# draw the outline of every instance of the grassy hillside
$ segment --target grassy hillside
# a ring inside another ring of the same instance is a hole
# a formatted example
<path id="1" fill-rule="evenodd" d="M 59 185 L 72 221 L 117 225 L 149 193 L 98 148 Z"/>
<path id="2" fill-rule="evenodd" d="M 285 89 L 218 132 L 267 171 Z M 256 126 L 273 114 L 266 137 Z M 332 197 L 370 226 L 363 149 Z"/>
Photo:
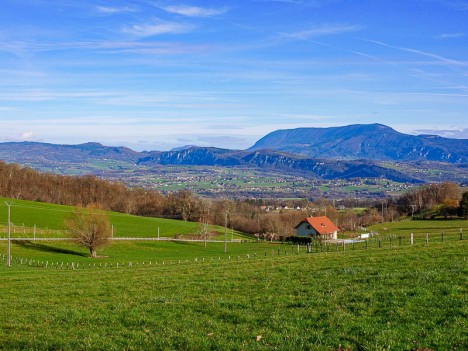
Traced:
<path id="1" fill-rule="evenodd" d="M 222 254 L 222 244 L 212 244 L 205 248 L 200 244 L 156 243 L 117 243 L 108 248 L 106 253 L 124 260 L 141 260 L 138 266 L 119 268 L 92 268 L 84 266 L 75 270 L 37 267 L 16 263 L 9 269 L 0 260 L 0 349 L 9 350 L 231 350 L 356 350 L 468 350 L 467 320 L 468 314 L 468 240 L 439 242 L 409 247 L 338 251 L 293 254 L 285 245 L 281 255 L 270 256 L 280 245 L 250 243 L 229 245 L 231 259 Z M 52 256 L 73 260 L 88 260 L 75 250 L 50 243 L 49 248 L 58 248 L 55 253 L 42 247 L 14 246 L 13 251 L 42 261 Z M 266 250 L 269 255 L 246 256 L 247 252 L 262 252 Z M 177 256 L 189 262 L 169 261 Z M 159 262 L 150 266 L 147 261 L 157 258 Z M 0 243 L 1 253 L 5 248 L 4 243 Z M 111 262 L 103 259 L 90 262 Z M 193 258 L 208 257 L 205 261 Z M 168 259 L 163 266 L 161 259 Z"/>
<path id="2" fill-rule="evenodd" d="M 5 236 L 7 221 L 7 207 L 5 202 L 11 203 L 11 221 L 14 225 L 12 237 L 33 237 L 33 226 L 36 225 L 36 231 L 37 237 L 52 237 L 50 236 L 63 237 L 65 228 L 64 219 L 72 213 L 73 208 L 68 206 L 64 206 L 38 202 L 0 198 L 0 236 Z M 110 221 L 114 226 L 114 237 L 156 237 L 158 234 L 158 226 L 161 237 L 173 237 L 178 234 L 192 234 L 197 232 L 198 228 L 197 223 L 167 219 L 143 217 L 129 215 L 113 212 L 108 212 Z M 210 229 L 217 231 L 220 234 L 224 233 L 224 229 L 219 227 L 214 226 Z M 242 234 L 234 231 L 234 236 L 237 238 Z"/>
<path id="3" fill-rule="evenodd" d="M 228 253 L 224 253 L 224 243 L 202 243 L 117 241 L 99 251 L 100 259 L 91 259 L 87 251 L 69 242 L 22 241 L 12 243 L 13 267 L 6 267 L 6 241 L 0 242 L 0 350 L 325 350 L 468 350 L 468 232 L 461 241 L 458 234 L 465 221 L 410 221 L 372 227 L 380 232 L 381 245 L 375 240 L 346 247 L 334 245 L 314 249 L 310 254 L 286 244 L 254 243 L 228 243 Z M 30 226 L 37 223 L 54 230 L 63 230 L 63 218 L 72 208 L 14 200 L 12 221 Z M 118 228 L 139 237 L 167 223 L 166 231 L 174 234 L 195 229 L 194 223 L 128 216 L 112 213 L 111 218 Z M 415 245 L 410 247 L 408 239 L 411 232 L 415 233 Z M 6 206 L 0 206 L 0 217 L 6 219 Z M 400 247 L 398 240 L 388 241 L 391 236 L 404 238 Z M 429 243 L 424 242 L 426 231 L 431 235 Z M 445 232 L 444 242 L 440 236 L 441 230 Z"/>
<path id="4" fill-rule="evenodd" d="M 457 219 L 455 220 L 409 220 L 398 222 L 388 222 L 381 224 L 373 225 L 367 229 L 378 232 L 383 237 L 390 235 L 400 236 L 408 238 L 411 233 L 416 237 L 420 238 L 425 237 L 427 232 L 432 238 L 439 238 L 443 232 L 445 236 L 457 236 L 461 230 L 466 232 L 464 233 L 468 238 L 468 220 Z"/>

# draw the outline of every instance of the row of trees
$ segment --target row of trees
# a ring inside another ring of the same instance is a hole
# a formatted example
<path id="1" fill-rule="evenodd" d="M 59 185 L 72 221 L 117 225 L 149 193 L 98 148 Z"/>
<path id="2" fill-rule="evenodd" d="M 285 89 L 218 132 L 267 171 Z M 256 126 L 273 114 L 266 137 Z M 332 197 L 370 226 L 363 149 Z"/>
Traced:
<path id="1" fill-rule="evenodd" d="M 0 162 L 0 195 L 6 197 L 84 207 L 95 203 L 102 209 L 137 215 L 174 218 L 203 223 L 217 224 L 252 234 L 266 234 L 286 237 L 294 234 L 294 227 L 305 217 L 310 216 L 327 215 L 340 229 L 353 231 L 378 222 L 397 220 L 401 215 L 409 215 L 437 207 L 440 213 L 468 215 L 467 210 L 460 212 L 462 206 L 468 207 L 468 195 L 462 198 L 461 191 L 458 185 L 452 183 L 430 184 L 411 191 L 396 199 L 381 201 L 368 205 L 366 209 L 358 213 L 350 209 L 338 212 L 331 201 L 320 199 L 314 202 L 304 201 L 288 204 L 292 207 L 300 206 L 300 211 L 293 210 L 265 212 L 257 201 L 211 200 L 194 196 L 191 192 L 185 190 L 167 195 L 163 195 L 156 191 L 139 188 L 129 188 L 120 183 L 102 180 L 92 176 L 74 177 L 40 173 L 29 168 Z"/>
<path id="2" fill-rule="evenodd" d="M 439 216 L 445 217 L 458 215 L 466 218 L 468 214 L 465 207 L 468 206 L 466 193 L 462 193 L 460 188 L 457 184 L 449 182 L 442 182 L 444 183 L 429 184 L 410 191 L 399 197 L 397 202 L 402 212 L 412 216 L 416 214 L 421 218 L 429 218 Z"/>
<path id="3" fill-rule="evenodd" d="M 147 216 L 157 216 L 179 218 L 185 220 L 197 220 L 200 215 L 201 200 L 194 198 L 189 192 L 185 191 L 165 196 L 156 191 L 139 188 L 129 188 L 121 183 L 98 179 L 94 176 L 72 177 L 38 172 L 28 167 L 21 167 L 16 164 L 7 164 L 0 161 L 0 195 L 11 198 L 28 200 L 74 206 L 78 205 L 84 207 L 90 204 L 99 204 L 104 209 L 123 213 Z"/>

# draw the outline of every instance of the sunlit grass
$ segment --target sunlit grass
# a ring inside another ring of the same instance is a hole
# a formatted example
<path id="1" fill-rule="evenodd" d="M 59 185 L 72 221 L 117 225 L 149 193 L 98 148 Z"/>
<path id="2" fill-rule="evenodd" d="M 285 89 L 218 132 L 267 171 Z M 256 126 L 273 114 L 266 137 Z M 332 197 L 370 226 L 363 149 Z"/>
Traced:
<path id="1" fill-rule="evenodd" d="M 37 267 L 16 263 L 9 270 L 1 260 L 0 273 L 0 331 L 1 349 L 58 350 L 258 350 L 335 350 L 340 344 L 353 350 L 407 350 L 425 347 L 435 350 L 463 350 L 468 348 L 467 324 L 468 308 L 467 279 L 468 271 L 467 258 L 468 240 L 409 247 L 323 252 L 307 254 L 302 249 L 298 255 L 290 246 L 263 244 L 238 244 L 228 246 L 228 254 L 224 255 L 222 245 L 163 243 L 120 243 L 112 245 L 103 251 L 109 258 L 93 260 L 81 255 L 86 253 L 65 244 L 49 245 L 68 251 L 52 252 L 35 247 L 12 247 L 18 253 L 41 261 L 50 257 L 83 263 L 84 267 L 73 269 Z M 107 267 L 88 268 L 87 262 L 108 263 Z M 117 269 L 115 262 L 126 261 L 126 265 Z M 127 265 L 130 260 L 134 263 L 132 268 Z"/>

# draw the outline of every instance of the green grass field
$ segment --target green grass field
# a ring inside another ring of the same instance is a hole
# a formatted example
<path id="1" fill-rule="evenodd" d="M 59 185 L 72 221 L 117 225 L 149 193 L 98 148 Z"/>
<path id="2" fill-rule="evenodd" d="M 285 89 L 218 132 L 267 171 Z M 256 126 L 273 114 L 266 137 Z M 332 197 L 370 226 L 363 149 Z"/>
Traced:
<path id="1" fill-rule="evenodd" d="M 286 245 L 248 243 L 228 245 L 228 254 L 224 254 L 222 244 L 209 244 L 207 248 L 198 243 L 116 243 L 104 250 L 110 258 L 95 260 L 86 257 L 85 252 L 62 243 L 49 243 L 39 247 L 13 246 L 12 251 L 39 261 L 55 258 L 59 261 L 80 262 L 81 266 L 75 270 L 53 267 L 47 268 L 16 262 L 9 269 L 0 261 L 0 349 L 6 350 L 337 350 L 340 344 L 353 350 L 414 350 L 425 347 L 432 350 L 468 350 L 468 240 L 439 242 L 410 247 L 322 252 L 307 254 L 303 250 L 298 254 Z M 89 268 L 88 262 L 101 263 L 102 267 Z M 125 267 L 116 268 L 117 261 L 126 261 Z M 0 244 L 1 253 L 5 250 L 5 242 Z M 277 255 L 278 246 L 283 250 Z"/>
<path id="2" fill-rule="evenodd" d="M 36 226 L 36 237 L 63 237 L 65 228 L 64 223 L 64 219 L 72 213 L 73 208 L 68 206 L 55 205 L 46 203 L 0 198 L 0 236 L 6 236 L 8 218 L 7 214 L 8 208 L 4 202 L 11 203 L 11 221 L 14 225 L 12 231 L 12 237 L 33 237 L 33 230 L 35 224 Z M 158 228 L 161 237 L 173 237 L 178 234 L 183 235 L 197 233 L 199 226 L 197 223 L 176 220 L 135 216 L 114 212 L 109 212 L 109 219 L 114 228 L 114 237 L 158 237 Z M 211 226 L 211 230 L 218 232 L 218 238 L 224 237 L 224 228 L 216 226 Z M 246 237 L 235 230 L 232 234 L 230 229 L 229 234 L 229 239 L 232 237 L 237 239 Z"/>
<path id="3" fill-rule="evenodd" d="M 167 242 L 143 241 L 116 241 L 98 251 L 99 259 L 91 259 L 87 250 L 65 241 L 13 241 L 12 246 L 13 266 L 6 267 L 6 241 L 0 241 L 0 350 L 342 350 L 468 350 L 468 233 L 460 240 L 459 231 L 466 221 L 409 221 L 372 227 L 381 234 L 372 240 L 344 247 L 335 244 L 314 248 L 310 254 L 292 245 L 249 242 L 228 244 L 226 254 L 222 243 Z M 25 226 L 37 223 L 55 230 L 63 229 L 63 219 L 70 207 L 15 201 L 15 224 L 25 221 Z M 176 233 L 197 224 L 112 214 L 121 223 L 116 228 L 126 228 L 137 237 L 145 229 L 168 223 L 167 232 Z M 408 238 L 412 231 L 415 237 L 414 245 L 410 246 Z M 0 206 L 0 218 L 5 218 L 6 208 Z M 428 243 L 424 240 L 427 232 L 431 235 Z"/>
<path id="4" fill-rule="evenodd" d="M 442 233 L 446 236 L 457 236 L 460 232 L 460 228 L 463 234 L 468 237 L 468 220 L 455 219 L 453 220 L 408 220 L 397 222 L 388 222 L 371 226 L 367 229 L 378 232 L 380 236 L 384 237 L 390 235 L 401 236 L 407 239 L 412 232 L 415 238 L 425 238 L 426 234 L 433 238 L 440 238 Z"/>

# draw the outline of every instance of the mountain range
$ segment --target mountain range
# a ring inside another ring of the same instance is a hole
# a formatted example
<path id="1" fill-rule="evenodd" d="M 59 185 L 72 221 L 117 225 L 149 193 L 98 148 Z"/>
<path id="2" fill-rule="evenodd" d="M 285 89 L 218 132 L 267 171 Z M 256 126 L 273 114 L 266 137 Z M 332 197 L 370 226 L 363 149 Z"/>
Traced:
<path id="1" fill-rule="evenodd" d="M 468 163 L 468 139 L 453 139 L 432 135 L 420 135 L 416 136 L 400 133 L 389 127 L 381 124 L 357 124 L 343 127 L 317 128 L 303 128 L 274 131 L 259 140 L 250 150 L 270 149 L 288 152 L 314 158 L 355 159 L 361 159 L 385 161 L 432 161 L 452 163 Z"/>
<path id="2" fill-rule="evenodd" d="M 395 166 L 383 166 L 380 161 L 435 161 L 461 165 L 459 169 L 466 171 L 465 165 L 468 161 L 468 140 L 451 139 L 425 135 L 413 136 L 400 133 L 384 125 L 373 124 L 328 128 L 305 128 L 276 131 L 259 140 L 254 146 L 246 150 L 232 150 L 209 147 L 186 146 L 169 151 L 150 151 L 138 152 L 125 147 L 114 147 L 92 142 L 78 145 L 61 145 L 33 142 L 16 142 L 0 143 L 0 160 L 29 166 L 33 168 L 66 174 L 103 173 L 115 170 L 147 168 L 170 166 L 247 167 L 265 171 L 284 172 L 306 176 L 317 179 L 383 178 L 399 182 L 421 182 L 420 177 L 403 172 Z"/>

